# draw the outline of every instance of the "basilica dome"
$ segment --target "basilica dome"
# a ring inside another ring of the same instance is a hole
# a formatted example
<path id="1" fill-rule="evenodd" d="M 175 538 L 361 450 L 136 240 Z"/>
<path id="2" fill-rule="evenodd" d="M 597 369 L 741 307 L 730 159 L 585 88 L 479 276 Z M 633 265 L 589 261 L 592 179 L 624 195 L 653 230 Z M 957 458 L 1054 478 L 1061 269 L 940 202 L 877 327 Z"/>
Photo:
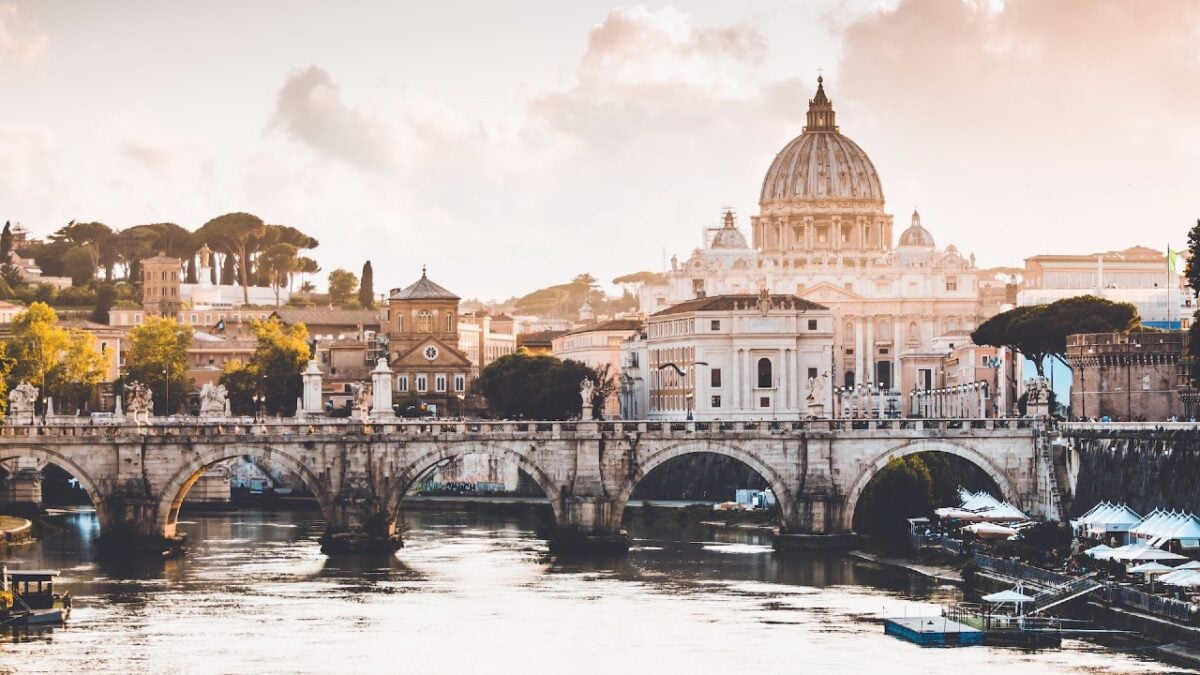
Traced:
<path id="1" fill-rule="evenodd" d="M 911 247 L 934 248 L 935 244 L 934 240 L 930 232 L 921 225 L 919 213 L 914 210 L 910 227 L 901 234 L 898 245 L 901 247 Z"/>
<path id="2" fill-rule="evenodd" d="M 884 199 L 881 183 L 875 168 L 866 153 L 854 142 L 839 132 L 833 108 L 823 89 L 823 78 L 819 77 L 817 93 L 809 103 L 807 122 L 802 134 L 791 141 L 779 152 L 765 175 L 759 202 L 764 210 L 774 202 L 858 200 L 873 202 L 882 207 Z"/>

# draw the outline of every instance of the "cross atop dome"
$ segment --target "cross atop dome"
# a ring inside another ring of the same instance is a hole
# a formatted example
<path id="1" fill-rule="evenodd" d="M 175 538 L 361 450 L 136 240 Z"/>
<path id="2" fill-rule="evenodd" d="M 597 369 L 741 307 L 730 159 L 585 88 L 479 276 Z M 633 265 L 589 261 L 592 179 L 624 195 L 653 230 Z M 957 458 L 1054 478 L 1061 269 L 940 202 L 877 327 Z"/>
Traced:
<path id="1" fill-rule="evenodd" d="M 809 108 L 807 114 L 807 124 L 803 131 L 808 132 L 829 131 L 838 132 L 833 107 L 823 88 L 823 76 L 818 75 L 818 88 L 814 98 L 809 100 Z"/>

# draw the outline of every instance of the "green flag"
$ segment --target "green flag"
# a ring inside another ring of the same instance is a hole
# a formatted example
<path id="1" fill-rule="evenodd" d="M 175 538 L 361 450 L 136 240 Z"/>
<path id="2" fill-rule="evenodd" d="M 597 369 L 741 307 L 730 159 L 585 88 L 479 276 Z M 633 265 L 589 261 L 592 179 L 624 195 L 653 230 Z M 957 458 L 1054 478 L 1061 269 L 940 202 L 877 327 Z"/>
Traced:
<path id="1" fill-rule="evenodd" d="M 1168 271 L 1173 272 L 1177 271 L 1178 259 L 1178 253 L 1170 248 L 1168 244 L 1167 251 L 1167 263 Z"/>

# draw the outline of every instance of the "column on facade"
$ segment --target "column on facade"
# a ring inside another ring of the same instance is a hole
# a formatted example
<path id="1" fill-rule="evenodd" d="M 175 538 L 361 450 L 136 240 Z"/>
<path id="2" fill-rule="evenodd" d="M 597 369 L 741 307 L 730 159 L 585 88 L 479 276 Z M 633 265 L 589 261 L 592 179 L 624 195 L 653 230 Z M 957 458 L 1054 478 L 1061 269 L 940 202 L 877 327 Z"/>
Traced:
<path id="1" fill-rule="evenodd" d="M 866 381 L 863 375 L 863 361 L 864 357 L 863 350 L 863 335 L 862 318 L 858 316 L 854 316 L 854 344 L 855 366 L 855 376 L 854 380 L 855 386 Z"/>
<path id="2" fill-rule="evenodd" d="M 740 389 L 741 385 L 740 380 L 740 350 L 735 349 L 731 354 L 730 362 L 731 370 L 729 377 L 729 383 L 731 394 L 729 403 L 731 410 L 735 410 L 739 409 L 741 396 Z"/>
<path id="3" fill-rule="evenodd" d="M 877 317 L 872 315 L 864 317 L 866 329 L 866 333 L 865 337 L 866 345 L 864 357 L 865 361 L 865 369 L 868 381 L 877 386 L 876 378 L 875 359 L 875 326 Z"/>
<path id="4" fill-rule="evenodd" d="M 780 400 L 773 401 L 776 410 L 790 408 L 791 404 L 790 388 L 788 385 L 788 379 L 790 355 L 790 350 L 786 349 L 779 349 L 777 359 L 778 367 L 772 371 L 778 385 L 774 394 L 775 398 Z"/>
<path id="5" fill-rule="evenodd" d="M 988 417 L 987 404 L 987 387 L 982 384 L 977 385 L 978 417 L 980 418 L 984 418 Z"/>
<path id="6" fill-rule="evenodd" d="M 898 391 L 905 391 L 905 386 L 901 379 L 900 362 L 900 351 L 903 321 L 898 317 L 893 317 L 893 339 L 891 351 L 892 359 L 892 387 Z"/>

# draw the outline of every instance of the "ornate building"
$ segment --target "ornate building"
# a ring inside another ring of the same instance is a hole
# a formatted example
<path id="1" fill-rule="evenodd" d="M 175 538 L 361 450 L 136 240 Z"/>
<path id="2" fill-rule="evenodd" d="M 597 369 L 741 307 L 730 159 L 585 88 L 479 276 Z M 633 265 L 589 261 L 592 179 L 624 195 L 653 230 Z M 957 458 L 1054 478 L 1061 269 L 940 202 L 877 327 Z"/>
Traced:
<path id="1" fill-rule="evenodd" d="M 784 146 L 767 170 L 761 190 L 759 214 L 751 218 L 754 248 L 749 247 L 730 210 L 724 211 L 722 227 L 707 230 L 704 245 L 683 262 L 674 259 L 662 283 L 645 285 L 640 292 L 641 311 L 650 315 L 689 300 L 707 296 L 757 294 L 764 288 L 774 295 L 792 295 L 830 308 L 833 316 L 833 354 L 823 369 L 837 385 L 904 390 L 943 386 L 944 374 L 929 365 L 947 352 L 934 342 L 938 337 L 958 331 L 968 331 L 1001 308 L 994 300 L 985 300 L 980 291 L 981 274 L 972 255 L 966 257 L 952 245 L 940 250 L 914 210 L 910 225 L 893 245 L 893 219 L 885 210 L 882 183 L 866 152 L 839 131 L 833 106 L 818 77 L 818 90 L 811 100 L 803 133 Z"/>
<path id="2" fill-rule="evenodd" d="M 472 365 L 468 357 L 459 350 L 458 319 L 459 297 L 429 279 L 423 268 L 421 278 L 406 288 L 392 290 L 383 322 L 388 342 L 389 364 L 395 375 L 395 389 L 402 401 L 413 393 L 424 402 L 439 406 L 438 414 L 461 414 Z"/>

